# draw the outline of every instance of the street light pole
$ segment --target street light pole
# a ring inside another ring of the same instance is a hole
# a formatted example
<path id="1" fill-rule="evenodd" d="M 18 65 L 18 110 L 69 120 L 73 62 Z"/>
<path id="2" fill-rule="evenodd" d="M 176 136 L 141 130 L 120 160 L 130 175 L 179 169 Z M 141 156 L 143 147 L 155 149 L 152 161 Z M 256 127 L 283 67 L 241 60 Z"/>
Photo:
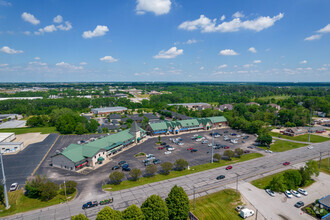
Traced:
<path id="1" fill-rule="evenodd" d="M 212 125 L 212 142 L 211 157 L 211 163 L 213 163 L 213 157 L 214 143 L 214 122 Z"/>
<path id="2" fill-rule="evenodd" d="M 193 198 L 193 208 L 195 211 L 195 186 L 193 186 L 193 193 L 194 191 Z"/>
<path id="3" fill-rule="evenodd" d="M 2 179 L 4 191 L 5 201 L 6 209 L 9 209 L 10 207 L 8 200 L 7 192 L 6 183 L 6 179 L 4 169 L 4 165 L 1 151 L 0 153 L 1 167 L 2 171 L 3 181 Z"/>
<path id="4" fill-rule="evenodd" d="M 236 173 L 237 177 L 236 181 L 237 179 L 236 184 L 236 195 L 237 197 L 238 189 L 238 174 Z"/>
<path id="5" fill-rule="evenodd" d="M 309 131 L 308 142 L 310 142 L 311 129 L 311 125 L 312 113 L 312 109 L 311 107 L 310 120 L 309 127 Z"/>

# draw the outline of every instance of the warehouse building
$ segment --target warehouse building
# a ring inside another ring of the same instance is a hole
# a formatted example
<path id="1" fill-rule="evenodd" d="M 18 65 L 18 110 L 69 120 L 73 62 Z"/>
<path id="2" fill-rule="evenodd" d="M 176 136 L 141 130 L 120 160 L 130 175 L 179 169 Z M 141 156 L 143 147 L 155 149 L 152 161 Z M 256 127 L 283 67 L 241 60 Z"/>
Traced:
<path id="1" fill-rule="evenodd" d="M 16 139 L 15 133 L 0 133 L 0 149 L 2 154 L 13 153 L 17 152 L 23 149 L 24 147 L 23 142 L 11 142 Z"/>
<path id="2" fill-rule="evenodd" d="M 185 132 L 195 130 L 208 130 L 212 128 L 218 128 L 222 127 L 227 126 L 227 120 L 225 117 L 221 116 L 217 116 L 215 117 L 201 118 L 184 120 L 178 121 L 168 121 L 156 123 L 149 123 L 146 128 L 148 136 L 149 135 L 174 134 L 177 134 L 181 132 Z"/>
<path id="3" fill-rule="evenodd" d="M 105 137 L 89 143 L 84 145 L 75 144 L 71 144 L 65 149 L 61 152 L 57 152 L 56 154 L 51 157 L 53 166 L 74 171 L 76 171 L 84 167 L 96 168 L 108 162 L 112 156 L 116 154 L 124 149 L 134 146 L 134 143 L 138 143 L 144 139 L 146 135 L 146 132 L 138 126 L 136 122 L 134 121 L 130 129 L 119 132 Z"/>
<path id="4" fill-rule="evenodd" d="M 99 108 L 95 108 L 91 109 L 91 113 L 103 116 L 106 115 L 113 113 L 118 113 L 122 112 L 127 111 L 127 108 L 118 106 L 119 107 L 109 107 Z"/>

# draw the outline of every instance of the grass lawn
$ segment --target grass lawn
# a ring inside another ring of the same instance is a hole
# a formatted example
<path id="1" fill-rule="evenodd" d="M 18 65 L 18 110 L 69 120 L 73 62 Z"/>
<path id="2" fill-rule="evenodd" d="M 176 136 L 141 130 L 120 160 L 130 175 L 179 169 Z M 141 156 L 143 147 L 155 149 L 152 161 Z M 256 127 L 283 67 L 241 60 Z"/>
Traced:
<path id="1" fill-rule="evenodd" d="M 161 181 L 186 175 L 203 171 L 227 165 L 245 161 L 248 160 L 260 157 L 264 156 L 263 155 L 258 153 L 250 153 L 252 154 L 247 154 L 240 157 L 242 158 L 234 158 L 230 161 L 221 160 L 220 162 L 210 163 L 194 166 L 190 167 L 190 170 L 176 171 L 171 171 L 169 175 L 157 174 L 151 177 L 143 177 L 136 181 L 131 181 L 127 180 L 122 182 L 118 185 L 110 184 L 103 185 L 102 188 L 107 191 L 116 191 L 130 188 L 155 182 Z"/>
<path id="2" fill-rule="evenodd" d="M 259 179 L 255 180 L 254 180 L 250 183 L 253 183 L 251 184 L 258 188 L 262 189 L 266 189 L 266 188 L 269 184 L 273 178 L 273 177 L 282 175 L 285 171 L 281 171 L 283 172 L 276 173 Z"/>
<path id="3" fill-rule="evenodd" d="M 328 158 L 324 158 L 326 159 L 322 159 L 321 162 L 321 166 L 320 171 L 321 171 L 329 175 L 330 175 L 330 169 L 328 169 Z"/>
<path id="4" fill-rule="evenodd" d="M 202 197 L 196 198 L 195 203 L 195 210 L 193 210 L 193 200 L 190 200 L 190 209 L 193 214 L 200 220 L 207 219 L 207 220 L 212 219 L 216 220 L 223 219 L 242 219 L 235 210 L 237 205 L 242 205 L 240 193 L 236 196 L 235 190 L 231 189 L 227 189 L 222 191 L 207 195 Z"/>
<path id="5" fill-rule="evenodd" d="M 255 99 L 264 100 L 262 101 L 273 99 L 274 98 L 276 100 L 282 100 L 290 98 L 290 96 L 285 95 L 281 96 L 280 95 L 276 96 L 268 96 L 257 98 Z"/>
<path id="6" fill-rule="evenodd" d="M 307 142 L 308 142 L 308 134 L 301 135 L 293 137 L 285 135 L 280 134 L 275 132 L 270 132 L 272 136 L 277 137 L 281 136 L 280 137 L 285 139 L 298 141 Z M 330 140 L 330 138 L 325 137 L 317 135 L 315 135 L 311 134 L 311 142 L 314 143 L 318 143 L 328 141 Z"/>
<path id="7" fill-rule="evenodd" d="M 297 148 L 308 146 L 307 144 L 297 143 L 292 142 L 288 141 L 279 140 L 275 140 L 275 143 L 271 144 L 270 146 L 270 150 L 274 151 L 275 152 L 281 152 L 294 149 Z M 269 149 L 266 146 L 258 146 L 258 147 L 266 149 Z"/>
<path id="8" fill-rule="evenodd" d="M 32 210 L 46 207 L 62 203 L 66 200 L 64 195 L 58 195 L 54 198 L 46 202 L 26 197 L 23 193 L 23 190 L 16 190 L 18 191 L 10 192 L 8 194 L 8 198 L 10 206 L 11 207 L 7 210 L 6 211 L 3 205 L 0 208 L 0 209 L 4 211 L 0 212 L 0 217 L 2 217 Z M 68 195 L 68 200 L 72 200 L 75 196 L 76 192 L 75 193 L 69 196 Z"/>
<path id="9" fill-rule="evenodd" d="M 19 134 L 32 133 L 37 132 L 41 132 L 41 134 L 58 133 L 58 132 L 55 127 L 35 127 L 31 128 L 25 127 L 23 128 L 16 128 L 4 129 L 0 129 L 0 132 L 13 132 L 17 135 Z"/>

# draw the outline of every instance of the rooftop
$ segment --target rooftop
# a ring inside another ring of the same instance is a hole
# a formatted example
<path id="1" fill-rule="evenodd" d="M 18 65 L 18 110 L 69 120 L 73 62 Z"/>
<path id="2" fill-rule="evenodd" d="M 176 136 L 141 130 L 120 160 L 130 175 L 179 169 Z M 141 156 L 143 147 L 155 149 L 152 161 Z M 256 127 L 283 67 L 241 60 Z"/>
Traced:
<path id="1" fill-rule="evenodd" d="M 14 133 L 0 133 L 0 142 L 1 142 L 7 138 L 12 135 L 14 135 Z"/>
<path id="2" fill-rule="evenodd" d="M 170 106 L 180 105 L 183 106 L 198 106 L 211 105 L 207 103 L 175 103 L 173 104 L 167 104 Z"/>

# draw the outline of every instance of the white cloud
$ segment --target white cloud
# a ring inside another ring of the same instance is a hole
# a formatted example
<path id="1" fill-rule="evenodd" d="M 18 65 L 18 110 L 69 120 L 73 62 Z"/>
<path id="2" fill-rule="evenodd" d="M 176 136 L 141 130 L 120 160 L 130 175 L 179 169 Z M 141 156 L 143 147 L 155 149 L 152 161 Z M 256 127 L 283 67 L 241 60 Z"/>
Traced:
<path id="1" fill-rule="evenodd" d="M 56 23 L 61 23 L 63 21 L 63 17 L 61 15 L 57 15 L 57 16 L 53 18 L 53 22 Z"/>
<path id="2" fill-rule="evenodd" d="M 8 66 L 8 64 L 0 64 L 0 67 L 4 67 Z"/>
<path id="3" fill-rule="evenodd" d="M 101 60 L 101 61 L 109 63 L 113 63 L 118 61 L 118 59 L 116 59 L 111 56 L 105 56 L 99 59 Z"/>
<path id="4" fill-rule="evenodd" d="M 253 67 L 253 64 L 247 64 L 243 65 L 244 68 L 248 68 Z"/>
<path id="5" fill-rule="evenodd" d="M 236 32 L 242 29 L 257 31 L 258 32 L 274 25 L 276 21 L 282 19 L 284 15 L 283 13 L 279 13 L 279 14 L 273 17 L 263 17 L 261 16 L 253 20 L 249 20 L 243 21 L 239 18 L 235 18 L 228 22 L 223 22 L 216 25 L 217 19 L 210 19 L 203 15 L 200 15 L 200 18 L 192 21 L 186 21 L 180 24 L 178 28 L 181 29 L 190 31 L 199 29 L 203 32 Z"/>
<path id="6" fill-rule="evenodd" d="M 171 1 L 169 0 L 137 0 L 137 4 L 136 9 L 137 14 L 141 15 L 146 13 L 147 12 L 151 12 L 155 14 L 156 15 L 161 15 L 169 13 L 169 12 L 171 8 Z"/>
<path id="7" fill-rule="evenodd" d="M 232 15 L 232 17 L 237 18 L 243 18 L 244 16 L 244 14 L 238 11 Z"/>
<path id="8" fill-rule="evenodd" d="M 95 29 L 93 30 L 95 31 L 87 31 L 83 32 L 83 33 L 82 37 L 86 39 L 89 38 L 97 37 L 102 36 L 104 36 L 109 30 L 107 26 L 97 25 Z"/>
<path id="9" fill-rule="evenodd" d="M 23 51 L 22 50 L 18 50 L 12 49 L 7 46 L 3 46 L 0 50 L 2 52 L 9 54 L 16 54 L 23 53 Z"/>
<path id="10" fill-rule="evenodd" d="M 80 65 L 87 65 L 87 62 L 81 62 Z"/>
<path id="11" fill-rule="evenodd" d="M 306 41 L 310 41 L 317 40 L 321 39 L 322 35 L 320 34 L 315 34 L 317 35 L 312 35 L 304 39 Z"/>
<path id="12" fill-rule="evenodd" d="M 247 50 L 252 53 L 257 53 L 257 50 L 253 47 L 251 47 Z"/>
<path id="13" fill-rule="evenodd" d="M 323 28 L 317 31 L 317 32 L 322 33 L 329 33 L 330 31 L 330 24 L 327 25 Z"/>
<path id="14" fill-rule="evenodd" d="M 40 60 L 40 57 L 36 57 L 33 59 L 37 60 Z"/>
<path id="15" fill-rule="evenodd" d="M 36 35 L 40 35 L 46 33 L 44 32 L 50 33 L 58 30 L 57 29 L 55 26 L 55 25 L 52 24 L 52 25 L 45 26 L 44 28 L 39 28 L 39 30 L 33 33 Z"/>
<path id="16" fill-rule="evenodd" d="M 263 62 L 260 60 L 254 60 L 253 63 L 257 64 Z"/>
<path id="17" fill-rule="evenodd" d="M 174 58 L 179 55 L 183 54 L 183 49 L 178 49 L 175 47 L 173 47 L 166 51 L 162 50 L 156 55 L 152 57 L 154 58 L 157 59 L 170 59 Z"/>
<path id="18" fill-rule="evenodd" d="M 28 36 L 32 34 L 31 33 L 30 31 L 24 31 L 23 34 L 28 35 Z"/>
<path id="19" fill-rule="evenodd" d="M 30 65 L 34 65 L 47 66 L 47 63 L 34 61 L 33 62 L 29 62 Z"/>
<path id="20" fill-rule="evenodd" d="M 11 3 L 4 0 L 0 0 L 0 6 L 7 6 L 8 7 L 13 5 Z"/>
<path id="21" fill-rule="evenodd" d="M 39 24 L 41 22 L 36 18 L 35 17 L 35 16 L 26 12 L 23 12 L 21 16 L 23 20 L 32 24 L 35 25 Z"/>
<path id="22" fill-rule="evenodd" d="M 81 66 L 77 66 L 67 63 L 66 63 L 62 61 L 63 62 L 57 63 L 56 62 L 56 66 L 62 68 L 73 70 L 81 70 L 84 68 Z"/>
<path id="23" fill-rule="evenodd" d="M 202 66 L 201 65 L 200 70 L 204 70 L 205 68 L 206 67 Z"/>
<path id="24" fill-rule="evenodd" d="M 57 26 L 56 27 L 61 30 L 66 31 L 73 29 L 72 28 L 72 26 L 70 22 L 66 21 L 65 24 L 66 25 L 61 24 Z"/>
<path id="25" fill-rule="evenodd" d="M 222 15 L 220 19 L 220 21 L 221 21 L 225 20 L 226 16 L 224 15 Z"/>
<path id="26" fill-rule="evenodd" d="M 322 67 L 321 68 L 317 68 L 318 71 L 327 71 L 328 69 L 329 68 Z"/>
<path id="27" fill-rule="evenodd" d="M 229 56 L 240 55 L 238 53 L 231 49 L 223 49 L 225 50 L 221 50 L 219 53 L 219 55 Z"/>
<path id="28" fill-rule="evenodd" d="M 190 44 L 188 45 L 192 44 L 197 43 L 197 40 L 193 39 L 189 39 L 186 43 L 185 41 L 185 44 Z"/>
<path id="29" fill-rule="evenodd" d="M 307 60 L 304 60 L 299 63 L 301 64 L 306 64 L 307 62 Z"/>
<path id="30" fill-rule="evenodd" d="M 218 66 L 218 69 L 226 68 L 228 65 L 227 64 L 223 64 L 223 65 Z"/>

